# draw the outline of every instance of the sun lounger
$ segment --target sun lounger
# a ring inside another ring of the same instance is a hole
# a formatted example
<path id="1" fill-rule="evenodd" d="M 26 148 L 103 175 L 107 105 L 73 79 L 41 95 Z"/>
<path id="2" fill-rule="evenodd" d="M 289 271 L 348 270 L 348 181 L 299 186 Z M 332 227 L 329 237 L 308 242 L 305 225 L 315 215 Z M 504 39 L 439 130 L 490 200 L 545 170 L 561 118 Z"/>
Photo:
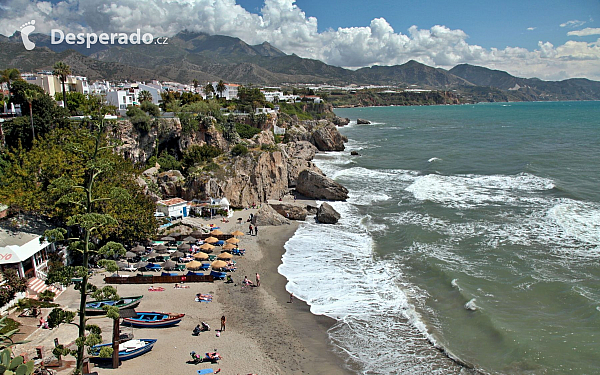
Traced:
<path id="1" fill-rule="evenodd" d="M 213 276 L 214 279 L 224 280 L 226 276 L 226 272 L 211 271 L 210 275 Z"/>

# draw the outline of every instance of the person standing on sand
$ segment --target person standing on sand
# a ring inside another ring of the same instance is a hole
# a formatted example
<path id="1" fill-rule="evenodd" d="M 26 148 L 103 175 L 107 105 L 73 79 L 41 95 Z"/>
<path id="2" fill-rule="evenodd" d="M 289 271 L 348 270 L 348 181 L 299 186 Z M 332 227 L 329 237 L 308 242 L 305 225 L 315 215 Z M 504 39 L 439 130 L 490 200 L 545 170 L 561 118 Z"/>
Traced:
<path id="1" fill-rule="evenodd" d="M 223 315 L 221 318 L 221 331 L 225 331 L 226 321 L 226 317 Z"/>
<path id="2" fill-rule="evenodd" d="M 256 274 L 256 286 L 259 287 L 260 285 L 260 276 L 257 272 Z"/>
<path id="3" fill-rule="evenodd" d="M 254 228 L 254 235 L 258 235 L 258 228 L 256 225 Z"/>
<path id="4" fill-rule="evenodd" d="M 249 234 L 252 235 L 253 231 L 253 227 L 251 223 L 249 226 Z"/>
<path id="5" fill-rule="evenodd" d="M 293 292 L 291 293 L 290 294 L 290 299 L 289 303 L 293 303 L 293 300 L 294 296 Z"/>

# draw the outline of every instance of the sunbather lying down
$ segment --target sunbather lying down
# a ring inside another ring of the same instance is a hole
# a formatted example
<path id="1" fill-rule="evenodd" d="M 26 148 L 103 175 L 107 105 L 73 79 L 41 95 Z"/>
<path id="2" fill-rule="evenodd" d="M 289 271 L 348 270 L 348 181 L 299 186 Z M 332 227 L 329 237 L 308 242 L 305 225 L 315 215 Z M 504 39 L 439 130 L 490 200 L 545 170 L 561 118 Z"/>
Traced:
<path id="1" fill-rule="evenodd" d="M 222 359 L 222 355 L 221 357 L 220 354 L 216 352 L 208 352 L 210 353 L 206 353 L 207 360 L 208 359 L 212 361 L 216 361 Z"/>
<path id="2" fill-rule="evenodd" d="M 197 294 L 195 299 L 198 303 L 199 302 L 203 301 L 210 302 L 212 301 L 212 295 L 208 294 Z"/>

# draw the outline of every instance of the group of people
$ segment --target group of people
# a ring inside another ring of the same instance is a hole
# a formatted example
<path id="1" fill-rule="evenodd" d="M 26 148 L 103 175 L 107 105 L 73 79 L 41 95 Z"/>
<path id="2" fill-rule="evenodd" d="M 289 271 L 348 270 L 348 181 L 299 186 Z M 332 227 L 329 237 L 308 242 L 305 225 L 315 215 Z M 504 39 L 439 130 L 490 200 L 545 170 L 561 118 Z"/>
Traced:
<path id="1" fill-rule="evenodd" d="M 253 226 L 251 223 L 249 226 L 249 234 L 252 235 L 258 235 L 258 226 Z"/>
<path id="2" fill-rule="evenodd" d="M 260 285 L 260 276 L 257 272 L 256 275 L 256 281 L 255 285 L 251 280 L 249 280 L 247 276 L 244 276 L 244 279 L 242 283 L 246 286 L 250 286 L 254 285 L 257 287 L 261 286 Z"/>

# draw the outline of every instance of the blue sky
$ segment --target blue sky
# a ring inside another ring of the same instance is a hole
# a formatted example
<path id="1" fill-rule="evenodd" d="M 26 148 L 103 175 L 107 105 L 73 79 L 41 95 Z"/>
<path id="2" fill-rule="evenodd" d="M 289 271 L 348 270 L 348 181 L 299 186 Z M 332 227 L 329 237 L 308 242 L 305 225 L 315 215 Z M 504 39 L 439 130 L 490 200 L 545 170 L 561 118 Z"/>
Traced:
<path id="1" fill-rule="evenodd" d="M 0 0 L 0 34 L 11 35 L 22 25 L 32 19 L 36 19 L 36 32 L 49 33 L 51 29 L 58 28 L 66 32 L 131 32 L 138 28 L 157 36 L 170 36 L 184 29 L 237 37 L 251 44 L 259 44 L 266 41 L 287 53 L 320 60 L 329 64 L 354 69 L 365 66 L 401 64 L 413 59 L 431 66 L 449 69 L 458 64 L 465 63 L 503 70 L 517 76 L 556 80 L 578 77 L 600 80 L 600 0 L 506 0 L 502 2 L 477 1 L 331 0 L 121 0 L 113 4 L 92 0 Z"/>

